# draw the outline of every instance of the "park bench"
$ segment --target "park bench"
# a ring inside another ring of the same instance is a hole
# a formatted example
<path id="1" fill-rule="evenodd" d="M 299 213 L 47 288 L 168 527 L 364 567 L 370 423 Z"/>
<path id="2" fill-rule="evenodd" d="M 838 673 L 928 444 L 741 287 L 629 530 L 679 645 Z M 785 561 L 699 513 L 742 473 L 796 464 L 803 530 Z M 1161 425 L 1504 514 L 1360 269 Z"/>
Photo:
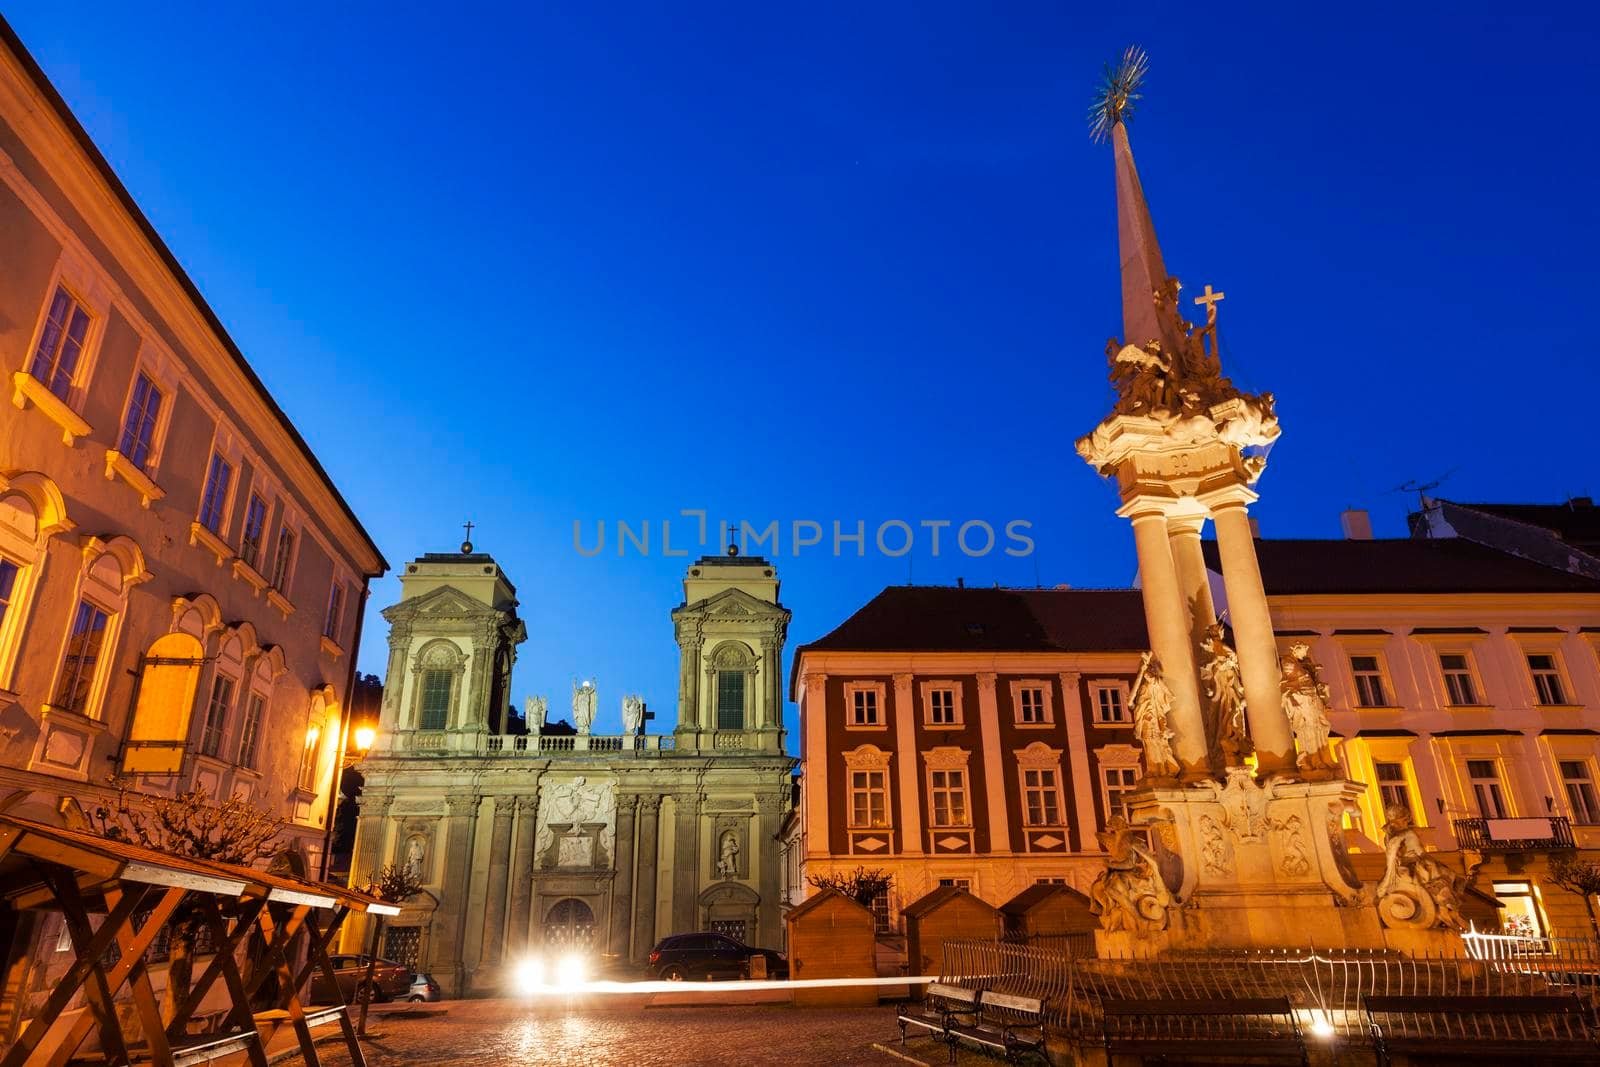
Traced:
<path id="1" fill-rule="evenodd" d="M 961 985 L 935 982 L 928 985 L 921 1001 L 908 1003 L 899 1009 L 897 1019 L 901 1034 L 901 1045 L 906 1045 L 908 1028 L 915 1027 L 946 1039 L 950 1025 L 962 1016 L 976 1020 L 978 1001 L 981 990 Z"/>
<path id="2" fill-rule="evenodd" d="M 1197 1057 L 1230 1061 L 1246 1058 L 1286 1060 L 1307 1065 L 1307 1050 L 1289 999 L 1281 997 L 1185 999 L 1101 999 L 1104 1049 L 1110 1066 L 1119 1054 L 1158 1058 L 1170 1056 L 1191 1060 Z"/>
<path id="3" fill-rule="evenodd" d="M 953 1020 L 945 1029 L 945 1038 L 950 1048 L 950 1063 L 956 1062 L 957 1047 L 962 1042 L 998 1051 L 1011 1063 L 1027 1055 L 1035 1055 L 1044 1060 L 1044 1003 L 1041 999 L 985 989 L 978 996 L 977 1013 L 970 1024 Z"/>
<path id="4" fill-rule="evenodd" d="M 1380 1065 L 1388 1064 L 1395 1054 L 1451 1059 L 1484 1058 L 1506 1062 L 1523 1056 L 1540 1063 L 1556 1060 L 1600 1063 L 1600 1046 L 1587 1008 L 1576 995 L 1462 996 L 1371 995 L 1362 997 L 1362 1005 Z"/>

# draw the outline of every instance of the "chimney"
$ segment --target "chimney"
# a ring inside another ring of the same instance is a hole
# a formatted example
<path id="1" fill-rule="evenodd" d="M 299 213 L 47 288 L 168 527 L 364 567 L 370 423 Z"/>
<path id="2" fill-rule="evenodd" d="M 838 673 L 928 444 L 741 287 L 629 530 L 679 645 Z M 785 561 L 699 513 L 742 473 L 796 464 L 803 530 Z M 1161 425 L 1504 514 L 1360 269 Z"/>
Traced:
<path id="1" fill-rule="evenodd" d="M 1369 540 L 1373 539 L 1370 515 L 1366 509 L 1346 509 L 1341 514 L 1341 524 L 1344 538 L 1348 540 Z"/>
<path id="2" fill-rule="evenodd" d="M 965 589 L 964 577 L 957 577 L 957 589 Z"/>

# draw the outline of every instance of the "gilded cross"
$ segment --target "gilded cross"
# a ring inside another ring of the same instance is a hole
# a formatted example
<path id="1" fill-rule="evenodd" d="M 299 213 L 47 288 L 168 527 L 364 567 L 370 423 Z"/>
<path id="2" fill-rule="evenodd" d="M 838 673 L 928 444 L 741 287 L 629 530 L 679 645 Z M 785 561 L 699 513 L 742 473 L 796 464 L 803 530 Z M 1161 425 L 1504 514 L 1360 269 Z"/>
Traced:
<path id="1" fill-rule="evenodd" d="M 1205 305 L 1207 314 L 1207 326 L 1214 326 L 1217 318 L 1216 303 L 1225 298 L 1225 293 L 1219 292 L 1214 292 L 1211 285 L 1207 283 L 1201 296 L 1195 298 L 1193 302 L 1196 305 Z"/>

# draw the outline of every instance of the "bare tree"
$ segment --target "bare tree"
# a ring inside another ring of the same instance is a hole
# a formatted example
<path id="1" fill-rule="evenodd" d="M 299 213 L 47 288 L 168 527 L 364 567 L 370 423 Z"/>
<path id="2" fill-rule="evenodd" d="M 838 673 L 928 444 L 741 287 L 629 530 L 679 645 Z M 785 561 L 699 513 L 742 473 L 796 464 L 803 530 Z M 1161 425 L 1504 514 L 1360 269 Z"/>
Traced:
<path id="1" fill-rule="evenodd" d="M 286 827 L 286 822 L 233 794 L 218 805 L 203 787 L 169 797 L 130 791 L 123 783 L 113 781 L 117 788 L 116 800 L 88 811 L 90 825 L 103 836 L 171 855 L 248 865 L 273 853 L 272 844 Z M 169 962 L 162 1008 L 163 1022 L 170 1022 L 191 988 L 196 939 L 204 923 L 197 906 L 187 897 L 168 921 Z"/>
<path id="2" fill-rule="evenodd" d="M 810 875 L 807 880 L 813 887 L 835 891 L 870 909 L 875 899 L 887 892 L 892 884 L 892 876 L 882 869 L 868 870 L 859 865 L 853 872 L 835 872 L 824 875 Z"/>
<path id="3" fill-rule="evenodd" d="M 1600 939 L 1600 920 L 1594 906 L 1595 897 L 1600 894 L 1600 861 L 1584 859 L 1574 855 L 1560 855 L 1551 860 L 1549 869 L 1552 880 L 1561 887 L 1581 896 L 1585 905 L 1593 933 Z"/>
<path id="4" fill-rule="evenodd" d="M 387 903 L 400 904 L 416 895 L 422 888 L 420 873 L 412 864 L 391 864 L 380 869 L 364 889 L 365 893 Z M 365 1037 L 368 1005 L 374 999 L 375 987 L 374 977 L 384 918 L 380 914 L 374 923 L 369 945 L 367 972 L 357 992 L 360 1009 L 357 1033 Z"/>

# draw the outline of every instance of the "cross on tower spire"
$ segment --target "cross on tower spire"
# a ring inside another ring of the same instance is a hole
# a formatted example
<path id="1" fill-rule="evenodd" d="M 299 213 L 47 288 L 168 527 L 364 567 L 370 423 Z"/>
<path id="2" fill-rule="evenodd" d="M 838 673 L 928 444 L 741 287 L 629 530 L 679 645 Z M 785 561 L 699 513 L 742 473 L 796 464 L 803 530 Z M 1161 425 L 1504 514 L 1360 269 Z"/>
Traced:
<path id="1" fill-rule="evenodd" d="M 473 547 L 470 537 L 475 524 L 470 521 L 463 523 L 466 534 L 466 537 L 462 543 L 460 551 L 464 554 L 472 553 Z"/>

